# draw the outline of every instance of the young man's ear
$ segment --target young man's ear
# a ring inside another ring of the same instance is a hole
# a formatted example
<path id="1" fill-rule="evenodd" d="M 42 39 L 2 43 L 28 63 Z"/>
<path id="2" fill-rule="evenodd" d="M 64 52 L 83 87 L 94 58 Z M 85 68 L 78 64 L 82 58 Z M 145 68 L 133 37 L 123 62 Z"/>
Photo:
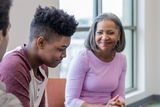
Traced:
<path id="1" fill-rule="evenodd" d="M 43 48 L 46 43 L 46 39 L 45 41 L 44 36 L 43 38 L 42 36 L 38 38 L 37 41 L 37 46 L 38 48 L 43 49 Z"/>
<path id="2" fill-rule="evenodd" d="M 2 43 L 3 37 L 3 33 L 1 29 L 0 31 L 0 44 Z"/>

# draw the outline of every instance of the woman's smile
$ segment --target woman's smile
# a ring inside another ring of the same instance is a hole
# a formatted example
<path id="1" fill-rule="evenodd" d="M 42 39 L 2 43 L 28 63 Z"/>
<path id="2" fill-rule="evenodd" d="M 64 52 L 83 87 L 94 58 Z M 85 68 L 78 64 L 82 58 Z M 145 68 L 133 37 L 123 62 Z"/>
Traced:
<path id="1" fill-rule="evenodd" d="M 103 46 L 107 46 L 112 43 L 110 42 L 101 42 L 99 43 Z"/>

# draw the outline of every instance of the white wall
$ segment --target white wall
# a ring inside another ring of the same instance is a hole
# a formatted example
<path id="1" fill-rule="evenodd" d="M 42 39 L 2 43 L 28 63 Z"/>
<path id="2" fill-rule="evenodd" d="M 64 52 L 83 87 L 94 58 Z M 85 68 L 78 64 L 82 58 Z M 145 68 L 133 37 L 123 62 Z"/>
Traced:
<path id="1" fill-rule="evenodd" d="M 40 4 L 42 7 L 47 6 L 53 6 L 57 8 L 59 7 L 59 1 L 57 0 L 13 0 L 13 6 L 11 8 L 10 15 L 11 27 L 9 35 L 10 33 L 10 38 L 8 46 L 8 51 L 11 50 L 20 45 L 25 44 L 28 42 L 29 32 L 30 28 L 30 23 L 34 15 L 36 9 Z M 60 77 L 59 71 L 59 67 L 55 67 L 57 68 L 49 68 L 50 72 L 48 73 L 50 74 L 49 77 Z"/>
<path id="2" fill-rule="evenodd" d="M 160 44 L 159 39 L 160 41 L 160 21 L 159 23 L 160 15 L 160 0 L 137 0 L 138 9 L 137 10 L 138 13 L 137 18 L 137 23 L 138 27 L 137 28 L 138 32 L 137 37 L 137 55 L 138 53 L 137 60 L 137 81 L 138 87 L 137 91 L 134 92 L 126 95 L 126 103 L 129 104 L 147 97 L 154 94 L 159 95 L 160 95 L 160 83 L 159 85 L 160 79 L 160 47 L 159 49 Z M 32 1 L 32 5 L 29 1 L 31 1 L 31 0 L 14 0 L 13 5 L 11 9 L 11 21 L 12 27 L 10 31 L 10 40 L 8 48 L 8 50 L 10 50 L 21 44 L 26 43 L 27 43 L 28 39 L 29 29 L 29 25 L 33 16 L 35 9 L 38 5 L 37 2 L 43 6 L 48 5 L 48 6 L 53 5 L 51 6 L 59 7 L 58 2 L 58 0 L 36 0 Z M 51 69 L 50 68 L 50 73 L 49 77 L 60 77 L 59 74 L 59 65 L 57 68 Z"/>
<path id="3" fill-rule="evenodd" d="M 147 72 L 153 73 L 152 74 L 152 79 L 151 77 L 152 81 L 153 87 L 156 87 L 151 89 L 153 89 L 153 94 L 159 94 L 160 96 L 160 83 L 159 85 L 160 79 L 160 46 L 159 48 L 160 44 L 160 1 L 158 0 L 152 0 L 154 1 L 152 5 L 152 9 L 153 8 L 151 12 L 152 13 L 153 13 L 149 20 L 150 20 L 150 23 L 152 23 L 152 28 L 151 26 L 150 28 L 148 24 L 148 31 L 149 30 L 151 31 L 150 35 L 147 36 L 151 37 L 147 40 L 149 41 L 145 41 L 149 44 L 148 45 L 151 43 L 155 43 L 151 49 L 153 49 L 153 52 L 149 50 L 148 50 L 150 53 L 150 59 L 152 59 L 152 63 L 151 61 L 147 61 L 149 62 L 153 65 L 150 66 L 152 66 L 152 70 Z M 151 42 L 150 43 L 150 38 L 153 38 L 153 41 Z M 150 0 L 150 2 L 148 4 L 152 3 L 152 1 Z M 148 77 L 146 78 L 149 78 L 149 74 Z"/>
<path id="4" fill-rule="evenodd" d="M 154 94 L 159 95 L 160 95 L 160 85 L 158 84 L 160 81 L 160 71 L 159 73 L 160 65 L 160 53 L 159 55 L 160 47 L 159 49 L 160 41 L 159 43 L 160 37 L 160 21 L 159 23 L 160 15 L 160 1 L 158 0 L 137 0 L 138 9 L 137 12 L 138 12 L 137 19 L 138 23 L 137 21 L 138 29 L 137 27 L 138 32 L 137 37 L 137 55 L 138 53 L 137 60 L 137 73 L 138 79 L 137 77 L 138 90 L 132 93 L 126 95 L 127 99 L 126 100 L 127 104 L 129 104 L 138 101 L 147 97 Z"/>

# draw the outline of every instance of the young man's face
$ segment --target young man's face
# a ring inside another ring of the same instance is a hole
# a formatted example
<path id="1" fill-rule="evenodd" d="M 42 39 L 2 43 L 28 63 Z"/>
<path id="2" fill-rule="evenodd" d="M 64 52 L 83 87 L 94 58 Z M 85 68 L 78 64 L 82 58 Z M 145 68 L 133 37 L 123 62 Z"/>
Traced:
<path id="1" fill-rule="evenodd" d="M 10 25 L 8 25 L 7 31 L 5 36 L 3 36 L 3 32 L 4 31 L 0 30 L 0 61 L 1 61 L 3 56 L 6 51 L 7 45 L 8 45 L 9 37 L 8 33 L 10 28 Z"/>
<path id="2" fill-rule="evenodd" d="M 41 58 L 42 63 L 43 63 L 48 66 L 51 67 L 55 67 L 59 64 L 60 64 L 64 57 L 65 59 L 66 55 L 66 50 L 67 48 L 70 44 L 71 37 L 62 36 L 60 39 L 60 40 L 52 42 L 53 43 L 45 42 L 43 47 L 40 49 L 39 50 L 39 55 Z"/>

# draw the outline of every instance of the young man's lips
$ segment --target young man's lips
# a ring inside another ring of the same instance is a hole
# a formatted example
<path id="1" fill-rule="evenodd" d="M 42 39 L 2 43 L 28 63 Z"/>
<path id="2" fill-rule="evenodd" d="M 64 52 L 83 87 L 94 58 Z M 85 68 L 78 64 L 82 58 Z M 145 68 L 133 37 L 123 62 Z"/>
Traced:
<path id="1" fill-rule="evenodd" d="M 61 62 L 62 60 L 63 59 L 59 60 L 55 60 L 58 62 Z"/>

